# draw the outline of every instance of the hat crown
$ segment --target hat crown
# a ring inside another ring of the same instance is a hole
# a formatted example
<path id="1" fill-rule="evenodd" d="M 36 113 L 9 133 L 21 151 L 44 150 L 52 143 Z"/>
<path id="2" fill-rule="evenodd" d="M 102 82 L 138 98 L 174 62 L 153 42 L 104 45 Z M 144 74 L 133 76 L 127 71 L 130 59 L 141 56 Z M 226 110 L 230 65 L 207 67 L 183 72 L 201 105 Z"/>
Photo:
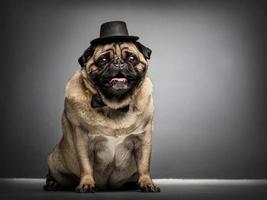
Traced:
<path id="1" fill-rule="evenodd" d="M 91 44 L 91 45 L 95 46 L 100 44 L 104 44 L 114 42 L 133 42 L 138 40 L 140 38 L 136 36 L 132 36 L 128 34 L 127 26 L 125 22 L 123 21 L 108 21 L 110 22 L 103 23 L 100 28 L 100 37 L 95 39 L 90 42 Z"/>
<path id="2" fill-rule="evenodd" d="M 128 32 L 126 23 L 122 21 L 111 21 L 102 24 L 100 30 L 100 37 L 104 37 L 117 36 L 127 36 L 129 35 Z"/>

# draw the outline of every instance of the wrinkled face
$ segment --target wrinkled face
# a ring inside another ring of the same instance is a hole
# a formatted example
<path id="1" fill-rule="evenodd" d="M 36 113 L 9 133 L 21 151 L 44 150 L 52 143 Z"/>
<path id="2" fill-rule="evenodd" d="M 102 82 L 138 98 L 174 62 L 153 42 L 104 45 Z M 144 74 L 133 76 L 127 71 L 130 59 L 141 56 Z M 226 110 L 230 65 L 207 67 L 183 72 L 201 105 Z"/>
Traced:
<path id="1" fill-rule="evenodd" d="M 144 77 L 146 73 L 147 69 L 147 61 L 144 55 L 140 52 L 135 44 L 127 42 L 118 42 L 109 44 L 97 46 L 95 49 L 93 54 L 86 64 L 85 68 L 88 76 L 89 80 L 105 98 L 110 99 L 116 99 L 121 100 L 128 96 L 132 94 L 134 90 L 140 83 Z"/>

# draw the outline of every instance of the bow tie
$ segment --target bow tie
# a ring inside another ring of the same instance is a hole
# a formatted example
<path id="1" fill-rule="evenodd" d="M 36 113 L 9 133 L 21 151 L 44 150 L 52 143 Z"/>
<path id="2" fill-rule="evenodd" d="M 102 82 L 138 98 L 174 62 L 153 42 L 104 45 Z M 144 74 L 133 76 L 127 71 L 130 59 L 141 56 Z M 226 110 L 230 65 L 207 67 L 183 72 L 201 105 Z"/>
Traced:
<path id="1" fill-rule="evenodd" d="M 92 97 L 91 103 L 91 107 L 94 108 L 100 108 L 106 106 L 106 104 L 102 101 L 101 97 L 97 94 L 94 94 Z M 117 110 L 117 111 L 124 112 L 128 112 L 129 110 L 129 105 L 126 106 L 118 109 Z"/>

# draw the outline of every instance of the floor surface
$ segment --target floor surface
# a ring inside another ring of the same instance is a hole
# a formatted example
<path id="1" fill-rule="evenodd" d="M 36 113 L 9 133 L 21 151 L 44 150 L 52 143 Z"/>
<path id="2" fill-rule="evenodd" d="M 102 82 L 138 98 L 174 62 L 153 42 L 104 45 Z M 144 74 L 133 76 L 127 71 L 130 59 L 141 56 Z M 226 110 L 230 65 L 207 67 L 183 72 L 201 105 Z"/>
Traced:
<path id="1" fill-rule="evenodd" d="M 137 191 L 114 191 L 80 194 L 70 191 L 48 192 L 43 190 L 42 187 L 44 184 L 44 179 L 0 179 L 0 200 L 12 200 L 16 199 L 21 200 L 48 200 L 61 199 L 68 200 L 70 199 L 75 200 L 86 199 L 90 200 L 111 199 L 138 199 L 142 200 L 151 199 L 155 200 L 160 199 L 169 200 L 173 199 L 180 200 L 194 199 L 199 200 L 211 200 L 222 199 L 226 200 L 233 199 L 237 200 L 241 199 L 262 200 L 267 200 L 267 180 L 212 180 L 202 179 L 198 180 L 186 179 L 158 179 L 154 181 L 161 187 L 161 193 L 144 193 Z"/>

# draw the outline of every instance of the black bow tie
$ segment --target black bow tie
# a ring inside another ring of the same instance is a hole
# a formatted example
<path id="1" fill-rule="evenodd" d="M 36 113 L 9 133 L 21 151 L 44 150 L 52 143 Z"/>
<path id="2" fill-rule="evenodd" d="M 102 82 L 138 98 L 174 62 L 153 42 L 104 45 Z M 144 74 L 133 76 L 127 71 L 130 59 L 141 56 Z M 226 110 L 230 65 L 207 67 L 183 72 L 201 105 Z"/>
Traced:
<path id="1" fill-rule="evenodd" d="M 101 97 L 97 94 L 94 94 L 92 97 L 91 103 L 91 107 L 94 108 L 100 108 L 106 106 L 106 104 L 102 101 Z M 118 109 L 117 110 L 117 111 L 124 112 L 128 112 L 129 110 L 129 105 L 126 106 Z"/>
<path id="2" fill-rule="evenodd" d="M 100 96 L 96 94 L 95 93 L 92 97 L 91 103 L 91 107 L 93 108 L 97 108 L 106 106 L 106 105 L 102 100 Z"/>

